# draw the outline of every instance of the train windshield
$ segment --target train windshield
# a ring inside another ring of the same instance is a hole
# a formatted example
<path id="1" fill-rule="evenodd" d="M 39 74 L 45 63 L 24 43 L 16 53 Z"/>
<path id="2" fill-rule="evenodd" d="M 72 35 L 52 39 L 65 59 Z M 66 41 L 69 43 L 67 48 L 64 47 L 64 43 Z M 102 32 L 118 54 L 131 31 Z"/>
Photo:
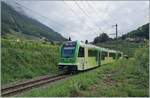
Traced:
<path id="1" fill-rule="evenodd" d="M 70 58 L 74 56 L 75 49 L 76 43 L 74 42 L 68 42 L 70 43 L 66 43 L 63 45 L 62 52 L 62 57 L 65 58 Z"/>

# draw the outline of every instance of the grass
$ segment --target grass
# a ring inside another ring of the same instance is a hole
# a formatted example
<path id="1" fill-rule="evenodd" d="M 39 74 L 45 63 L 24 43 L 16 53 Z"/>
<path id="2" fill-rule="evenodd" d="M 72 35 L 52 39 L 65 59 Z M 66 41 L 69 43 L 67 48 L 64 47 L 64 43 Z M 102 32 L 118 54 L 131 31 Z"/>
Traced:
<path id="1" fill-rule="evenodd" d="M 1 66 L 1 81 L 2 85 L 5 84 L 7 84 L 15 81 L 27 79 L 30 79 L 37 76 L 48 74 L 54 74 L 58 72 L 57 63 L 58 65 L 59 57 L 59 46 L 57 45 L 52 45 L 48 43 L 41 42 L 25 41 L 16 42 L 15 40 L 8 40 L 2 39 L 1 42 L 1 50 L 2 56 L 1 54 L 2 59 Z"/>
<path id="2" fill-rule="evenodd" d="M 21 94 L 17 96 L 38 96 L 42 97 L 47 96 L 76 96 L 74 97 L 81 96 L 109 96 L 149 96 L 148 91 L 149 83 L 148 85 L 149 73 L 149 57 L 148 44 L 143 43 L 137 44 L 139 43 L 132 43 L 120 42 L 118 45 L 120 48 L 132 58 L 119 60 L 111 64 L 104 65 L 96 69 L 76 75 L 64 80 L 61 80 L 45 87 L 37 88 L 25 93 Z M 1 77 L 2 85 L 19 80 L 30 79 L 37 76 L 48 74 L 56 74 L 58 71 L 57 66 L 59 59 L 59 45 L 51 45 L 50 43 L 44 42 L 22 41 L 17 42 L 13 40 L 2 39 L 1 43 L 2 49 L 2 64 L 1 69 L 2 67 L 1 73 L 2 71 Z M 115 48 L 114 42 L 110 42 L 103 45 L 104 47 Z M 129 48 L 131 46 L 132 50 Z"/>
<path id="3" fill-rule="evenodd" d="M 68 96 L 72 96 L 76 97 L 80 96 L 80 97 L 84 96 L 88 97 L 92 97 L 99 96 L 97 97 L 103 96 L 107 97 L 114 96 L 130 96 L 135 97 L 133 96 L 144 97 L 149 96 L 149 72 L 148 65 L 149 67 L 148 47 L 143 47 L 145 48 L 139 48 L 135 53 L 133 58 L 119 60 L 111 64 L 104 65 L 96 69 L 86 72 L 84 72 L 78 75 L 73 76 L 67 79 L 56 82 L 46 87 L 44 87 L 33 89 L 29 92 L 24 93 L 17 96 L 25 96 L 36 97 L 38 96 L 43 97 L 47 97 L 51 96 L 52 97 L 61 96 L 63 97 Z"/>

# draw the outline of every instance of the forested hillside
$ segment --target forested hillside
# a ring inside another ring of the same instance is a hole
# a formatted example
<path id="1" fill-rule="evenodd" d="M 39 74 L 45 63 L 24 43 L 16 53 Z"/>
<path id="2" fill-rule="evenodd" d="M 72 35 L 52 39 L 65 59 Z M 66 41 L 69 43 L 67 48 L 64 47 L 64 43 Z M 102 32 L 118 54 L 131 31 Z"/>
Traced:
<path id="1" fill-rule="evenodd" d="M 146 24 L 142 26 L 137 29 L 130 32 L 129 32 L 121 37 L 122 38 L 124 39 L 128 37 L 132 38 L 136 38 L 137 37 L 142 38 L 149 39 L 149 23 Z"/>
<path id="2" fill-rule="evenodd" d="M 66 39 L 61 35 L 57 32 L 56 32 L 50 28 L 44 25 L 36 20 L 31 18 L 24 14 L 13 9 L 13 7 L 12 7 L 7 4 L 3 2 L 1 2 L 1 22 L 2 30 L 1 28 L 2 33 L 2 37 L 5 38 L 13 39 L 20 38 L 36 40 L 38 39 L 38 40 L 42 38 L 47 40 L 50 41 L 65 41 Z"/>

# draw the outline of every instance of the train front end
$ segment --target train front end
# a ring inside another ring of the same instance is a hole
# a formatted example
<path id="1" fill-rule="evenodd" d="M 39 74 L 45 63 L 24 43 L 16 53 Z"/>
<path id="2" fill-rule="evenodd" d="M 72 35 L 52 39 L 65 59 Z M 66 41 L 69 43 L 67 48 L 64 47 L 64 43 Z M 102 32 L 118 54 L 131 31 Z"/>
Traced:
<path id="1" fill-rule="evenodd" d="M 76 56 L 77 52 L 77 42 L 75 41 L 69 41 L 65 43 L 61 46 L 60 53 L 60 58 L 59 69 L 61 70 L 65 70 L 73 72 L 71 71 L 77 71 L 77 67 L 76 60 L 77 54 Z"/>

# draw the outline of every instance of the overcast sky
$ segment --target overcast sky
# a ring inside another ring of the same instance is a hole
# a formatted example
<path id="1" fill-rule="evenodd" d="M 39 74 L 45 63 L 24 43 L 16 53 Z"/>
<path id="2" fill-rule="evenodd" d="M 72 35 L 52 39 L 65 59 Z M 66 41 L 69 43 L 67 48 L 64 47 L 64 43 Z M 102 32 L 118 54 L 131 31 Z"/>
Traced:
<path id="1" fill-rule="evenodd" d="M 80 40 L 84 41 L 87 39 L 92 42 L 94 38 L 103 32 L 110 34 L 115 33 L 115 29 L 112 25 L 118 24 L 118 29 L 119 35 L 124 34 L 132 30 L 136 29 L 140 26 L 149 22 L 149 1 L 21 1 L 17 1 L 17 5 L 14 1 L 16 0 L 11 0 L 10 4 L 14 6 L 20 6 L 16 8 L 19 9 L 23 9 L 21 11 L 38 20 L 53 29 L 58 32 L 62 35 L 67 38 L 70 36 L 73 40 Z M 111 35 L 112 38 L 115 35 Z"/>

